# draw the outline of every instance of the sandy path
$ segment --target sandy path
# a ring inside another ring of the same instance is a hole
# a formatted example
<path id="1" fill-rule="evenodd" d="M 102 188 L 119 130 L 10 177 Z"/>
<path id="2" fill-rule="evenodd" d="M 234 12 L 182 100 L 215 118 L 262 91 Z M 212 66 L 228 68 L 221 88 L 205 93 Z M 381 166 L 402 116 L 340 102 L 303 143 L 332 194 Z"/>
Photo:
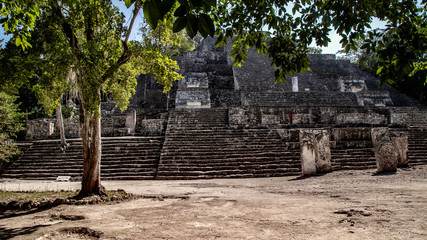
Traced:
<path id="1" fill-rule="evenodd" d="M 299 179 L 294 177 L 253 179 L 224 179 L 193 181 L 129 181 L 103 182 L 106 187 L 112 189 L 122 188 L 129 192 L 147 195 L 164 195 L 165 199 L 140 199 L 113 205 L 59 206 L 45 211 L 17 216 L 0 218 L 0 237 L 19 239 L 86 239 L 86 235 L 68 234 L 59 231 L 67 227 L 87 227 L 103 233 L 101 239 L 427 239 L 427 166 L 403 169 L 392 175 L 374 176 L 374 170 L 364 171 L 341 171 L 315 177 Z M 58 184 L 57 188 L 72 189 L 78 188 L 79 183 L 60 183 L 24 181 L 3 183 L 3 187 L 13 188 L 14 184 L 22 189 L 44 188 L 44 184 Z M 82 215 L 87 219 L 76 221 L 56 220 L 51 218 L 52 214 Z"/>

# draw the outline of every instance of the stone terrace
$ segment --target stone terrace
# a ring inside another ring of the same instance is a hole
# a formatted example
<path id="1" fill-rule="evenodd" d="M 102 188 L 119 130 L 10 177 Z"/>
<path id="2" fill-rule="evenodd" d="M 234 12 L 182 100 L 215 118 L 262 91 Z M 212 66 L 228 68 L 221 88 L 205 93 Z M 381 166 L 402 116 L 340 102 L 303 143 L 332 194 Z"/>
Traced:
<path id="1" fill-rule="evenodd" d="M 288 149 L 276 130 L 262 129 L 228 129 L 226 123 L 227 111 L 220 109 L 176 110 L 171 113 L 166 134 L 166 139 L 161 155 L 159 167 L 157 174 L 157 179 L 187 179 L 229 177 L 264 177 L 296 175 L 300 172 L 299 155 L 299 149 L 293 148 Z"/>
<path id="2" fill-rule="evenodd" d="M 193 52 L 177 58 L 184 80 L 174 84 L 169 94 L 162 93 L 162 88 L 148 75 L 139 77 L 136 95 L 131 99 L 130 110 L 121 113 L 111 102 L 104 102 L 102 106 L 103 152 L 101 166 L 101 179 L 193 179 L 247 177 L 269 177 L 301 174 L 301 133 L 309 129 L 320 129 L 329 136 L 330 158 L 332 170 L 376 168 L 376 162 L 371 134 L 372 129 L 378 127 L 388 127 L 391 132 L 407 132 L 409 146 L 408 153 L 409 165 L 427 164 L 427 112 L 425 107 L 389 86 L 379 89 L 379 80 L 358 69 L 356 65 L 344 60 L 337 60 L 334 55 L 311 55 L 311 71 L 288 78 L 284 84 L 274 84 L 274 71 L 267 57 L 258 55 L 254 49 L 249 50 L 247 61 L 240 67 L 232 67 L 228 58 L 230 49 L 215 48 L 215 39 L 208 38 Z M 54 131 L 54 119 L 39 119 L 28 123 L 27 141 L 20 146 L 26 146 L 23 156 L 1 175 L 8 178 L 51 179 L 64 175 L 79 179 L 82 171 L 80 139 L 69 140 L 70 148 L 62 152 L 57 139 L 58 133 Z M 69 138 L 78 137 L 77 120 L 66 120 L 66 133 Z"/>

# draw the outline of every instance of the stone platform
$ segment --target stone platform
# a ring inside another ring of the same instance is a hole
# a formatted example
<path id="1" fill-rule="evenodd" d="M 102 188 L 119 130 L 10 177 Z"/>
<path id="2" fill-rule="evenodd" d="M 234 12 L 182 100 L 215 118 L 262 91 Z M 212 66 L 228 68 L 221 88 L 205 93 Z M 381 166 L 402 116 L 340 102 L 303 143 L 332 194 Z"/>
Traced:
<path id="1" fill-rule="evenodd" d="M 102 102 L 102 149 L 101 178 L 114 180 L 123 179 L 187 179 L 267 177 L 304 174 L 303 166 L 309 155 L 317 159 L 308 161 L 315 173 L 325 170 L 364 169 L 377 168 L 378 158 L 372 137 L 372 129 L 383 128 L 393 136 L 394 132 L 405 133 L 407 137 L 409 165 L 427 164 L 427 109 L 416 101 L 389 86 L 379 88 L 379 80 L 360 70 L 356 65 L 345 60 L 337 60 L 335 55 L 310 55 L 311 71 L 289 77 L 284 84 L 274 84 L 274 70 L 268 57 L 256 54 L 255 49 L 250 49 L 245 64 L 240 68 L 231 66 L 229 57 L 230 48 L 215 48 L 215 39 L 207 38 L 196 50 L 176 59 L 180 66 L 180 73 L 186 78 L 174 85 L 168 94 L 162 93 L 162 87 L 149 75 L 139 77 L 135 96 L 130 101 L 129 110 L 120 113 L 113 102 Z M 59 149 L 54 119 L 36 119 L 28 122 L 27 141 L 25 153 L 1 177 L 36 179 L 54 179 L 58 176 L 67 175 L 75 179 L 81 178 L 81 140 L 72 139 L 70 148 L 64 152 Z M 65 124 L 66 138 L 79 138 L 77 119 L 67 119 Z M 319 159 L 326 159 L 327 166 L 320 164 Z"/>

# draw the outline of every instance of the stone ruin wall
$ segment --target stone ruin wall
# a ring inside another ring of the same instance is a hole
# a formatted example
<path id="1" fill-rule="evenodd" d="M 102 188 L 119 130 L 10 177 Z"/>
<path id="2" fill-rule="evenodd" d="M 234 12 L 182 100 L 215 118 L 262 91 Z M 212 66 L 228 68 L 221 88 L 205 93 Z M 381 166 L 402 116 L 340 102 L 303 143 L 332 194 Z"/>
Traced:
<path id="1" fill-rule="evenodd" d="M 372 127 L 379 126 L 399 127 L 420 126 L 427 126 L 427 112 L 421 112 L 416 108 L 406 108 L 407 112 L 401 112 L 402 108 L 390 107 L 373 107 L 369 108 L 359 107 L 294 107 L 284 108 L 262 107 L 238 107 L 234 108 L 230 108 L 228 112 L 229 116 L 229 125 L 233 128 L 280 128 L 303 127 L 335 126 L 339 127 L 366 126 Z"/>
<path id="2" fill-rule="evenodd" d="M 130 109 L 119 113 L 104 113 L 101 119 L 101 134 L 103 137 L 124 136 L 132 135 L 147 136 L 163 136 L 165 132 L 167 121 L 167 114 L 164 110 L 148 109 Z M 59 134 L 58 130 L 56 127 L 56 119 L 52 118 L 46 118 L 42 119 L 30 120 L 27 123 L 26 140 L 59 139 Z M 79 130 L 78 119 L 64 119 L 64 129 L 66 138 L 79 138 Z M 130 121 L 135 123 L 129 123 L 129 115 L 133 113 L 134 111 L 136 118 Z M 131 127 L 126 125 L 134 125 L 134 130 L 132 131 Z"/>
<path id="3" fill-rule="evenodd" d="M 153 80 L 152 76 L 146 75 L 138 77 L 138 83 L 135 96 L 131 98 L 128 111 L 121 113 L 112 102 L 102 103 L 102 136 L 147 135 L 164 135 L 167 122 L 167 110 L 185 105 L 200 92 L 200 107 L 221 108 L 228 108 L 228 120 L 230 128 L 288 128 L 303 127 L 308 128 L 328 126 L 335 127 L 368 126 L 372 127 L 387 126 L 394 127 L 427 126 L 427 113 L 414 107 L 393 107 L 394 104 L 411 106 L 411 102 L 402 94 L 398 93 L 390 88 L 380 89 L 378 80 L 362 72 L 353 64 L 346 60 L 337 60 L 334 55 L 310 55 L 312 71 L 287 78 L 285 83 L 274 84 L 274 71 L 267 56 L 258 55 L 253 48 L 248 53 L 248 58 L 241 68 L 230 66 L 227 50 L 215 48 L 213 39 L 207 39 L 195 51 L 177 59 L 181 67 L 181 72 L 188 78 L 174 85 L 169 95 L 162 93 L 162 87 Z M 39 119 L 27 122 L 27 140 L 58 138 L 54 119 Z M 65 119 L 66 138 L 75 138 L 79 136 L 77 120 Z M 135 119 L 130 121 L 127 115 L 131 111 L 135 111 Z M 127 120 L 135 123 L 128 127 Z"/>

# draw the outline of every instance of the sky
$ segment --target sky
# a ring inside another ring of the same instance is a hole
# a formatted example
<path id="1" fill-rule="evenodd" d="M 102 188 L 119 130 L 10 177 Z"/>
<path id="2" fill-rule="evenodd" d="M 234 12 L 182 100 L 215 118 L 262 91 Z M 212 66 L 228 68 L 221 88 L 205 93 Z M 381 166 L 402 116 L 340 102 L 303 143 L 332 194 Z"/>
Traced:
<path id="1" fill-rule="evenodd" d="M 322 47 L 322 53 L 327 54 L 335 54 L 342 49 L 340 43 L 341 37 L 334 32 L 332 32 L 328 35 L 331 41 L 327 47 Z M 141 10 L 137 17 L 132 30 L 130 38 L 132 40 L 140 40 L 141 38 L 138 33 L 138 30 L 143 19 L 143 14 Z M 125 13 L 126 19 L 126 24 L 130 23 L 132 12 L 132 7 L 129 9 L 127 9 L 123 1 L 113 0 L 114 5 L 120 8 L 121 12 Z M 371 25 L 373 29 L 378 28 L 382 28 L 385 26 L 384 22 L 381 22 L 375 19 Z M 5 39 L 5 42 L 9 40 L 11 36 L 5 36 L 2 28 L 0 28 L 0 39 Z"/>

